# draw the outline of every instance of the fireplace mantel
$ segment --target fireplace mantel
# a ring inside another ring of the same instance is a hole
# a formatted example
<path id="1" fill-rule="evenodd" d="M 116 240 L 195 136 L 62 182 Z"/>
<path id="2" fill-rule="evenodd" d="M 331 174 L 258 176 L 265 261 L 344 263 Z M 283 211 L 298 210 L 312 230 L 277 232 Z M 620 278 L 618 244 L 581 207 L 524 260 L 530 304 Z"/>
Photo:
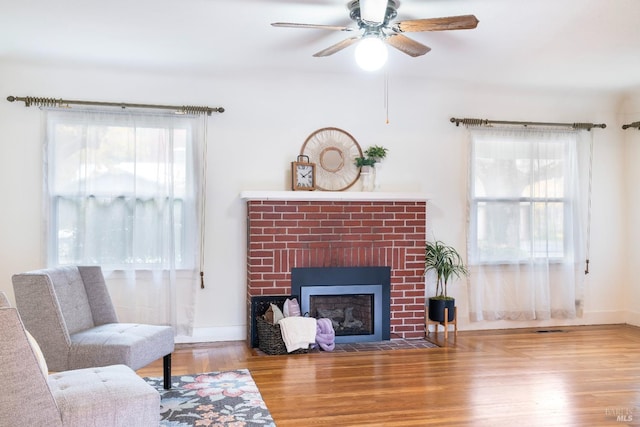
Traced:
<path id="1" fill-rule="evenodd" d="M 412 202 L 417 201 L 421 201 L 425 202 L 429 199 L 426 195 L 419 193 L 395 192 L 379 192 L 331 191 L 259 191 L 244 191 L 240 193 L 240 197 L 244 200 L 249 201 L 350 201 L 384 201 L 403 202 L 408 201 Z"/>

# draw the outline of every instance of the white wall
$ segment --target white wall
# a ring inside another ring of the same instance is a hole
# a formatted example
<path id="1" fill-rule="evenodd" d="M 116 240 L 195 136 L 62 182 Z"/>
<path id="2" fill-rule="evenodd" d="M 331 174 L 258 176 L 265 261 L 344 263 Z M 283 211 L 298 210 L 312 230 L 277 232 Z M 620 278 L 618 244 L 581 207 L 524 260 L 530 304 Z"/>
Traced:
<path id="1" fill-rule="evenodd" d="M 626 269 L 627 284 L 624 297 L 626 309 L 628 313 L 627 322 L 640 327 L 640 276 L 637 269 L 640 263 L 640 224 L 638 220 L 640 213 L 640 170 L 638 162 L 640 159 L 640 131 L 636 127 L 620 131 L 623 133 L 625 166 L 625 192 L 627 204 L 627 246 L 628 250 L 624 258 L 627 262 Z M 619 119 L 618 127 L 624 124 L 640 121 L 640 90 L 628 94 L 621 107 L 622 112 Z"/>
<path id="2" fill-rule="evenodd" d="M 243 339 L 245 323 L 245 212 L 238 194 L 244 190 L 287 190 L 288 170 L 306 137 L 317 128 L 332 126 L 348 130 L 364 148 L 381 143 L 391 151 L 379 171 L 382 191 L 421 191 L 431 198 L 428 210 L 429 228 L 437 238 L 463 249 L 465 245 L 466 131 L 448 122 L 451 116 L 530 121 L 607 122 L 607 130 L 593 130 L 595 149 L 591 266 L 585 289 L 585 316 L 577 321 L 548 323 L 556 325 L 625 322 L 630 316 L 628 311 L 640 312 L 640 307 L 628 305 L 630 291 L 624 254 L 626 245 L 624 177 L 624 136 L 618 129 L 619 113 L 615 96 L 577 93 L 552 93 L 470 85 L 389 76 L 389 124 L 385 123 L 383 77 L 358 73 L 351 75 L 268 75 L 259 71 L 207 76 L 163 75 L 96 69 L 69 69 L 7 63 L 0 66 L 0 95 L 42 96 L 105 101 L 222 106 L 228 111 L 211 117 L 209 129 L 206 289 L 198 289 L 196 323 L 198 336 L 218 340 Z M 0 100 L 0 195 L 3 202 L 0 213 L 0 288 L 13 297 L 10 279 L 12 273 L 42 267 L 40 117 L 37 109 Z M 466 288 L 458 282 L 449 289 L 458 300 L 460 329 L 472 329 L 543 326 L 539 323 L 492 322 L 472 323 L 468 322 Z"/>

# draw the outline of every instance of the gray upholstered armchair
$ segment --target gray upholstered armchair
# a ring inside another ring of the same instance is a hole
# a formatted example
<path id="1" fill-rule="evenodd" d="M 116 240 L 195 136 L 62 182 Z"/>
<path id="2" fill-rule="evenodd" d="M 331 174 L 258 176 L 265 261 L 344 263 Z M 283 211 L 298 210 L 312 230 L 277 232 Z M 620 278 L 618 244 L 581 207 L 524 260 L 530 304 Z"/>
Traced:
<path id="1" fill-rule="evenodd" d="M 2 381 L 2 391 L 0 395 L 0 427 L 21 426 L 85 427 L 89 426 L 112 427 L 158 427 L 160 420 L 160 394 L 127 366 L 121 365 L 66 371 L 49 375 L 38 346 L 27 334 L 16 309 L 11 307 L 4 293 L 0 292 L 0 368 L 0 377 Z"/>
<path id="2" fill-rule="evenodd" d="M 119 323 L 100 268 L 96 266 L 65 266 L 17 274 L 12 277 L 17 308 L 26 328 L 35 338 L 42 349 L 50 370 L 57 371 L 122 364 L 136 370 L 162 357 L 164 369 L 164 389 L 171 388 L 171 354 L 174 349 L 173 328 L 165 326 Z"/>

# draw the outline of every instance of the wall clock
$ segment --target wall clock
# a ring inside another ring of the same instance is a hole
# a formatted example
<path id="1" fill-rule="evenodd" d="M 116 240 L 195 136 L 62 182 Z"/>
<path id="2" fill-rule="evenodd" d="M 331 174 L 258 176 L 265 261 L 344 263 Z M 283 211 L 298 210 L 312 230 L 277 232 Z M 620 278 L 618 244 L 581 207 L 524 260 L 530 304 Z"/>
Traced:
<path id="1" fill-rule="evenodd" d="M 346 131 L 333 127 L 317 129 L 305 141 L 301 149 L 301 155 L 308 156 L 311 162 L 316 164 L 316 189 L 328 191 L 342 191 L 351 187 L 357 180 L 360 174 L 360 168 L 355 165 L 355 159 L 363 156 L 361 148 L 353 136 Z"/>
<path id="2" fill-rule="evenodd" d="M 298 160 L 291 163 L 292 190 L 296 191 L 299 190 L 309 190 L 307 191 L 315 190 L 316 186 L 316 165 L 310 162 L 308 156 L 304 155 L 300 155 L 297 159 Z"/>

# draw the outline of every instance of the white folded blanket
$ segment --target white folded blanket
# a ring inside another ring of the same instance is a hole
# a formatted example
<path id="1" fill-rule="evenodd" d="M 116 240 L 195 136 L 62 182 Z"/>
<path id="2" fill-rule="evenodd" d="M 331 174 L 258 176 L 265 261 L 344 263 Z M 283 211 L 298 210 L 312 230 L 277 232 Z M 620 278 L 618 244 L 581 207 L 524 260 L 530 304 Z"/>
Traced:
<path id="1" fill-rule="evenodd" d="M 282 337 L 288 352 L 294 351 L 298 349 L 306 349 L 311 344 L 315 343 L 316 333 L 316 319 L 309 317 L 294 316 L 283 318 L 279 323 L 281 330 Z"/>

